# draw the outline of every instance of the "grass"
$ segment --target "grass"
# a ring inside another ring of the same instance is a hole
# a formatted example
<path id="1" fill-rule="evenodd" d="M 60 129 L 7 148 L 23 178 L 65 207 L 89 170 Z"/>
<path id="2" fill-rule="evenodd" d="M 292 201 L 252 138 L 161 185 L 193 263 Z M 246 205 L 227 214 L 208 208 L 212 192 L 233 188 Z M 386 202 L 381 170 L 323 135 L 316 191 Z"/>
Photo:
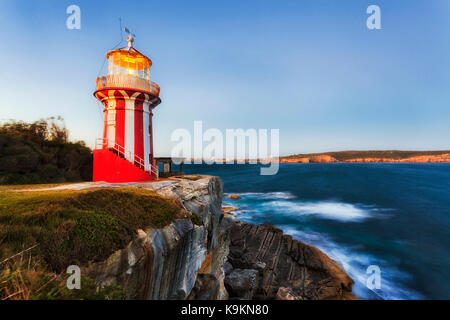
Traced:
<path id="1" fill-rule="evenodd" d="M 37 251 L 47 269 L 56 272 L 61 272 L 69 265 L 73 264 L 82 265 L 90 261 L 99 261 L 103 260 L 115 251 L 126 246 L 133 239 L 137 229 L 148 227 L 162 228 L 177 218 L 185 217 L 185 212 L 176 200 L 158 195 L 154 192 L 143 189 L 129 188 L 118 188 L 116 189 L 100 189 L 84 191 L 14 191 L 10 190 L 0 191 L 0 261 L 35 244 L 39 244 Z"/>
<path id="2" fill-rule="evenodd" d="M 125 298 L 125 294 L 120 286 L 110 285 L 99 288 L 94 281 L 87 277 L 81 276 L 80 289 L 72 290 L 67 288 L 66 283 L 68 276 L 67 274 L 57 274 L 45 271 L 35 267 L 26 267 L 19 263 L 15 263 L 7 266 L 0 270 L 0 300 L 103 300 L 107 299 L 114 300 L 120 300 Z"/>
<path id="3" fill-rule="evenodd" d="M 0 185 L 0 193 L 3 191 L 11 191 L 28 190 L 33 189 L 48 188 L 60 186 L 67 184 L 67 185 L 72 184 L 74 183 L 72 182 L 68 182 L 64 183 L 57 183 L 37 184 L 30 184 L 16 185 L 12 184 L 8 185 Z"/>
<path id="4" fill-rule="evenodd" d="M 190 216 L 176 199 L 162 196 L 148 190 L 135 188 L 111 188 L 76 191 L 71 190 L 57 191 L 40 191 L 33 186 L 34 191 L 23 191 L 30 186 L 22 186 L 18 188 L 0 187 L 0 299 L 74 299 L 85 298 L 89 299 L 120 298 L 122 293 L 119 287 L 97 288 L 92 279 L 82 278 L 83 290 L 68 290 L 65 286 L 65 269 L 72 264 L 82 266 L 90 262 L 102 261 L 117 250 L 125 247 L 134 237 L 139 229 L 143 229 L 147 227 L 162 228 L 178 218 L 186 218 Z M 193 222 L 198 223 L 198 216 L 190 215 Z"/>

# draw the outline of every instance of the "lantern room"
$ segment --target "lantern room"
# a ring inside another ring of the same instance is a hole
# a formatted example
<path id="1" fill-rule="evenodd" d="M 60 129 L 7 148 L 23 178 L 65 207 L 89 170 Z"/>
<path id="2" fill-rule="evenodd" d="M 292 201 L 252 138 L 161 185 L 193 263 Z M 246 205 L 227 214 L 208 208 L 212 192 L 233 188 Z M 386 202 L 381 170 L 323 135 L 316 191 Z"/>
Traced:
<path id="1" fill-rule="evenodd" d="M 152 61 L 147 57 L 141 53 L 132 46 L 133 39 L 129 36 L 128 41 L 128 47 L 109 51 L 106 55 L 108 62 L 108 70 L 107 75 L 101 76 L 97 78 L 97 90 L 108 88 L 128 88 L 147 92 L 156 97 L 159 96 L 160 89 L 158 85 L 150 81 L 150 68 L 152 65 Z"/>
<path id="2" fill-rule="evenodd" d="M 131 47 L 130 49 L 121 49 L 109 51 L 107 54 L 108 66 L 108 75 L 123 75 L 136 76 L 145 80 L 150 81 L 150 68 L 153 62 L 147 57 L 138 52 L 137 50 Z"/>

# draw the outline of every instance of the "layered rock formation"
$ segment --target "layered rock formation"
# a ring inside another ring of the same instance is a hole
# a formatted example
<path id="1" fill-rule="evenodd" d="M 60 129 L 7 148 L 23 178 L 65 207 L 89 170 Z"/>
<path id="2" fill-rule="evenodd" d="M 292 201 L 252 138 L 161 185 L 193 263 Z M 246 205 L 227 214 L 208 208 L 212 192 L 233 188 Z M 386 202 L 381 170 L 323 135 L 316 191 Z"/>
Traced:
<path id="1" fill-rule="evenodd" d="M 223 215 L 221 208 L 222 190 L 222 181 L 216 177 L 194 176 L 187 176 L 183 179 L 173 179 L 165 181 L 146 183 L 133 184 L 133 186 L 153 190 L 159 194 L 177 198 L 191 215 L 196 215 L 201 221 L 201 225 L 196 225 L 187 219 L 179 219 L 162 229 L 153 229 L 139 230 L 138 235 L 127 247 L 114 253 L 106 261 L 89 265 L 83 272 L 94 279 L 101 285 L 111 284 L 118 285 L 125 289 L 127 299 L 197 299 L 223 299 L 228 296 L 223 284 L 224 277 L 223 264 L 226 260 L 228 252 L 228 230 L 226 223 L 222 221 Z"/>
<path id="2" fill-rule="evenodd" d="M 180 201 L 190 219 L 178 219 L 162 229 L 149 228 L 138 231 L 137 237 L 124 248 L 117 251 L 104 261 L 90 264 L 82 269 L 82 273 L 94 279 L 100 285 L 119 285 L 125 290 L 127 299 L 282 299 L 290 300 L 305 299 L 354 299 L 351 289 L 353 282 L 338 265 L 317 249 L 292 239 L 280 230 L 270 226 L 255 226 L 242 224 L 225 217 L 222 209 L 223 185 L 219 178 L 206 176 L 185 176 L 163 181 L 126 184 L 128 186 L 153 190 L 161 195 L 173 197 Z M 75 185 L 79 188 L 123 187 L 125 184 L 114 184 L 94 183 Z"/>
<path id="3" fill-rule="evenodd" d="M 231 231 L 231 239 L 229 259 L 230 266 L 226 270 L 227 275 L 225 283 L 231 299 L 281 299 L 285 300 L 338 299 L 354 299 L 355 297 L 352 292 L 353 281 L 337 264 L 318 249 L 293 239 L 287 235 L 283 235 L 282 231 L 272 226 L 257 226 L 246 224 L 239 225 L 235 224 Z"/>

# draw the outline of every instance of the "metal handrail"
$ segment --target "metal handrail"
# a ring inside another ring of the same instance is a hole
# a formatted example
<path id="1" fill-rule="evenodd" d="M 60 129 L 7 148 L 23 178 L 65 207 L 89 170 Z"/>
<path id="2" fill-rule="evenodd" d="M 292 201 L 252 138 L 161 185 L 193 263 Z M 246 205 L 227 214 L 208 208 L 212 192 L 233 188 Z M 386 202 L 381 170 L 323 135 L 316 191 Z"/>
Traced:
<path id="1" fill-rule="evenodd" d="M 126 159 L 128 154 L 130 159 L 133 159 L 133 162 L 135 166 L 137 161 L 137 166 L 141 169 L 147 171 L 145 165 L 145 160 L 135 154 L 124 147 L 117 144 L 110 140 L 103 138 L 98 138 L 96 141 L 95 145 L 95 149 L 105 149 L 105 145 L 108 149 L 112 149 L 116 151 L 120 154 Z M 157 166 L 156 168 L 151 164 L 149 164 L 150 168 L 150 172 L 154 174 L 157 178 L 159 175 Z M 109 143 L 114 146 L 109 147 Z M 101 148 L 97 147 L 100 146 L 101 144 Z"/>
<path id="2" fill-rule="evenodd" d="M 135 76 L 131 75 L 117 74 L 111 74 L 109 75 L 101 76 L 96 79 L 97 90 L 98 90 L 110 87 L 117 88 L 124 88 L 135 89 L 139 90 L 146 91 L 157 97 L 160 92 L 160 87 L 155 83 L 145 79 Z"/>

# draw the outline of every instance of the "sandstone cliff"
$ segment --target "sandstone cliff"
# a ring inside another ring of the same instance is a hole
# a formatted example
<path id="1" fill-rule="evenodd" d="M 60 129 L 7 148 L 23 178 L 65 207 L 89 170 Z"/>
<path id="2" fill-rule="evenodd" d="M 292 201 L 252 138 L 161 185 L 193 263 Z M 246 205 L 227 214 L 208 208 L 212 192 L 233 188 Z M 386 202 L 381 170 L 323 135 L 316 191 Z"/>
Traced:
<path id="1" fill-rule="evenodd" d="M 450 153 L 443 153 L 445 154 L 427 155 L 423 155 L 411 156 L 402 158 L 384 157 L 354 157 L 346 159 L 337 159 L 333 156 L 324 154 L 324 155 L 301 156 L 285 157 L 280 159 L 280 163 L 328 163 L 333 162 L 356 163 L 445 163 L 450 162 Z"/>
<path id="2" fill-rule="evenodd" d="M 222 266 L 226 259 L 228 252 L 228 236 L 227 229 L 222 224 L 223 213 L 221 209 L 222 193 L 222 182 L 218 177 L 188 176 L 184 179 L 174 179 L 158 182 L 134 184 L 134 186 L 153 190 L 162 195 L 174 197 L 180 201 L 189 213 L 196 215 L 199 219 L 199 226 L 186 219 L 180 219 L 161 229 L 151 229 L 139 230 L 138 235 L 127 247 L 116 252 L 103 262 L 89 265 L 84 271 L 101 285 L 113 284 L 119 285 L 126 290 L 126 299 L 184 299 L 188 298 L 217 299 L 223 299 L 227 297 L 227 293 L 223 285 L 224 274 Z"/>
<path id="3" fill-rule="evenodd" d="M 222 182 L 218 177 L 200 176 L 187 176 L 158 182 L 132 184 L 133 187 L 150 189 L 162 195 L 177 198 L 189 214 L 200 219 L 178 219 L 162 229 L 149 228 L 138 231 L 138 236 L 124 248 L 117 251 L 104 261 L 90 264 L 82 271 L 101 285 L 120 285 L 126 292 L 126 299 L 296 299 L 354 299 L 351 291 L 353 282 L 338 265 L 319 250 L 295 240 L 271 226 L 254 226 L 246 224 L 240 224 L 224 216 L 222 208 Z M 90 187 L 105 187 L 101 184 Z"/>

